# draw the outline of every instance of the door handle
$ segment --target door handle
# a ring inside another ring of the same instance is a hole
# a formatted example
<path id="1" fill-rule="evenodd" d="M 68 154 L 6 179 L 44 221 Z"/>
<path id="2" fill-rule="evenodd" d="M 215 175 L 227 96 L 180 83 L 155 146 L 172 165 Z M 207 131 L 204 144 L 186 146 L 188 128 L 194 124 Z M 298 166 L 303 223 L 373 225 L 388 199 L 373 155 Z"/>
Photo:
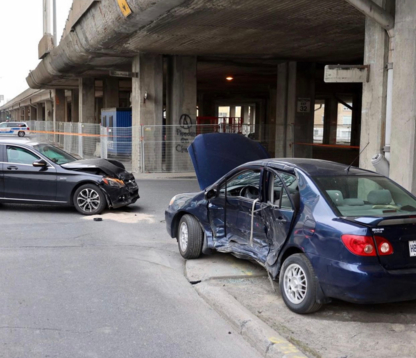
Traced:
<path id="1" fill-rule="evenodd" d="M 18 170 L 18 167 L 14 166 L 10 166 L 6 168 L 9 170 Z"/>

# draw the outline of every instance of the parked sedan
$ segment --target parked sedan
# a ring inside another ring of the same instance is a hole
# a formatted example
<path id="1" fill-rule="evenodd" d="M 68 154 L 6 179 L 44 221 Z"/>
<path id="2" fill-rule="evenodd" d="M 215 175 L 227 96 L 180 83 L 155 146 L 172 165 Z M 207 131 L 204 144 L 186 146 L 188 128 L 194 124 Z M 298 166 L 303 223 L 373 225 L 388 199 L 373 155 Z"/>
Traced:
<path id="1" fill-rule="evenodd" d="M 123 164 L 117 161 L 101 159 L 95 159 L 79 160 L 62 150 L 50 144 L 33 142 L 16 141 L 0 141 L 0 202 L 10 202 L 73 205 L 82 215 L 92 215 L 101 213 L 106 207 L 117 208 L 134 203 L 139 197 L 139 190 L 133 175 L 125 170 Z"/>
<path id="2" fill-rule="evenodd" d="M 382 303 L 416 299 L 416 197 L 388 178 L 373 172 L 332 162 L 310 159 L 270 159 L 256 144 L 241 136 L 222 134 L 210 134 L 197 137 L 189 149 L 202 191 L 198 193 L 180 194 L 172 198 L 166 213 L 167 230 L 171 237 L 177 239 L 180 253 L 185 259 L 196 259 L 202 254 L 214 250 L 257 262 L 264 266 L 272 279 L 278 279 L 282 296 L 288 308 L 297 313 L 309 313 L 317 310 L 333 298 L 359 303 Z M 255 155 L 259 159 L 237 166 L 243 162 L 252 160 Z"/>

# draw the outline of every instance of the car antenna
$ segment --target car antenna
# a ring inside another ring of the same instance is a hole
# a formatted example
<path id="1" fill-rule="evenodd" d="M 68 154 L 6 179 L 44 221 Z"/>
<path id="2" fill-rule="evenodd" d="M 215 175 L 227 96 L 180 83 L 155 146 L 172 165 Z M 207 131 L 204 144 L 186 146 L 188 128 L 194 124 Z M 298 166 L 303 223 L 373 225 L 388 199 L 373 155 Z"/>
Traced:
<path id="1" fill-rule="evenodd" d="M 356 158 L 354 158 L 354 159 L 349 166 L 345 169 L 348 174 L 349 172 L 349 171 L 354 162 L 355 162 L 368 146 L 370 143 L 369 141 L 366 146 L 362 149 Z"/>

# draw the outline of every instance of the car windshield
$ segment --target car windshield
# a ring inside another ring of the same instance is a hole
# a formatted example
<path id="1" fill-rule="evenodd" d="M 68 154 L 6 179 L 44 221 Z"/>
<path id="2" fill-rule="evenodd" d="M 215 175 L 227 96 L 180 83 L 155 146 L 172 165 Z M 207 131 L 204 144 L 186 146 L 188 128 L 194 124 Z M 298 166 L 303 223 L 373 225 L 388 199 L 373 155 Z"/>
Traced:
<path id="1" fill-rule="evenodd" d="M 384 217 L 405 215 L 410 214 L 414 215 L 416 211 L 416 199 L 392 181 L 384 177 L 370 176 L 327 176 L 325 177 L 315 177 L 314 179 L 332 207 L 338 211 L 339 216 L 350 217 L 362 217 L 366 216 L 375 217 Z"/>
<path id="2" fill-rule="evenodd" d="M 75 161 L 77 159 L 64 151 L 54 146 L 46 144 L 42 144 L 34 146 L 34 148 L 53 162 L 60 165 Z"/>

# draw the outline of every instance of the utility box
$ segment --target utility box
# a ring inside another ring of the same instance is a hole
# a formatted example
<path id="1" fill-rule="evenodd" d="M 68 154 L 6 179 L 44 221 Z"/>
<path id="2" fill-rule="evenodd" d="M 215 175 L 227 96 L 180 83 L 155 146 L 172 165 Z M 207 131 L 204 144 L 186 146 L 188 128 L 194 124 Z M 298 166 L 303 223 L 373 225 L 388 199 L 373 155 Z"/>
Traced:
<path id="1" fill-rule="evenodd" d="M 105 129 L 105 133 L 107 133 L 107 149 L 108 153 L 116 156 L 121 155 L 129 156 L 132 152 L 132 112 L 131 108 L 108 108 L 101 110 L 101 126 Z"/>

